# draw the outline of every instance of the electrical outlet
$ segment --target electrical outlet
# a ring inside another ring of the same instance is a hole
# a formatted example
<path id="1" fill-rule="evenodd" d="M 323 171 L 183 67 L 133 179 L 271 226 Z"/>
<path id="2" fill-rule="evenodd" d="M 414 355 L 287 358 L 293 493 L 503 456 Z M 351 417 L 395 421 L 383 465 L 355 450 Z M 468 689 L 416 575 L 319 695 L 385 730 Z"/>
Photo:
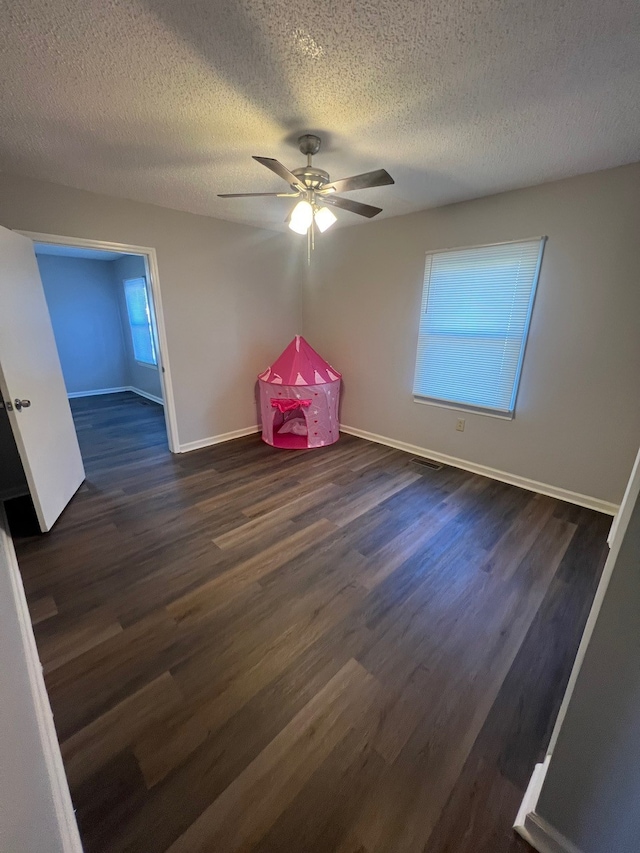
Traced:
<path id="1" fill-rule="evenodd" d="M 463 418 L 458 418 L 456 422 L 456 430 L 461 432 L 464 431 L 465 427 L 465 419 Z"/>

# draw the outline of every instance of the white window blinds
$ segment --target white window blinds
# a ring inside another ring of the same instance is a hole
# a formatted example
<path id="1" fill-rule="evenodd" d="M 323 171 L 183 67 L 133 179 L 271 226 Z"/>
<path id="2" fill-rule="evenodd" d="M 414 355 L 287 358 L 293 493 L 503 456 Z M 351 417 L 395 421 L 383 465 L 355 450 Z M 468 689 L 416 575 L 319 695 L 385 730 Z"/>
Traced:
<path id="1" fill-rule="evenodd" d="M 415 397 L 511 417 L 514 411 L 518 384 L 545 238 L 427 254 L 414 385 Z"/>
<path id="2" fill-rule="evenodd" d="M 135 359 L 143 364 L 156 365 L 157 361 L 149 303 L 145 278 L 140 278 L 124 280 L 125 296 Z"/>

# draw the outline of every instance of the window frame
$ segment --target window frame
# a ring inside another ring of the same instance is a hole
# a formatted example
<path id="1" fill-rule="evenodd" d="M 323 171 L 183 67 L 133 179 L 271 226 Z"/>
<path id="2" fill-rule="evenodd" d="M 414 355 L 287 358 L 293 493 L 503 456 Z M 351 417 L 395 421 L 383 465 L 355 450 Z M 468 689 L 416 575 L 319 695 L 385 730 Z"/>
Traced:
<path id="1" fill-rule="evenodd" d="M 546 235 L 492 243 L 488 243 L 434 250 L 425 253 L 425 268 L 421 298 L 412 393 L 414 402 L 427 405 L 486 416 L 510 421 L 515 418 L 516 409 L 522 371 L 540 275 L 543 257 L 547 240 Z M 529 297 L 525 322 L 523 328 L 517 365 L 514 378 L 509 410 L 507 411 L 489 406 L 484 407 L 468 403 L 423 395 L 416 392 L 420 338 L 420 328 L 422 316 L 428 305 L 428 294 L 427 267 L 428 259 L 436 256 L 472 250 L 493 249 L 497 247 L 535 242 L 539 243 L 538 256 L 533 275 L 533 281 Z"/>
<path id="2" fill-rule="evenodd" d="M 123 291 L 133 355 L 135 361 L 139 366 L 154 370 L 158 370 L 158 351 L 155 334 L 154 320 L 147 276 L 137 276 L 129 278 L 123 279 Z M 133 327 L 145 327 L 144 323 L 133 323 L 127 297 L 127 284 L 134 282 L 143 282 L 147 312 L 147 322 L 146 327 L 148 328 L 152 354 L 155 360 L 150 362 L 142 360 L 138 358 L 135 351 L 136 348 Z"/>

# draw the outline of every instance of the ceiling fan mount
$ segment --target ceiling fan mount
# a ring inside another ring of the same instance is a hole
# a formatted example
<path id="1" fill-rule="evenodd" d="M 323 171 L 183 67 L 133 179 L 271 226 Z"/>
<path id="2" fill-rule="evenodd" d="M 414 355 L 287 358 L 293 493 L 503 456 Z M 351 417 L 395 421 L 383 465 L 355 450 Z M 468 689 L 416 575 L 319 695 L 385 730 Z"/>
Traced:
<path id="1" fill-rule="evenodd" d="M 335 217 L 325 204 L 371 218 L 382 212 L 381 208 L 338 196 L 338 192 L 348 192 L 393 184 L 394 180 L 385 169 L 380 169 L 332 182 L 328 172 L 312 165 L 312 157 L 320 151 L 321 138 L 313 134 L 303 134 L 297 139 L 301 153 L 307 157 L 307 165 L 290 171 L 276 159 L 253 155 L 255 160 L 268 168 L 287 182 L 290 188 L 289 192 L 271 192 L 219 194 L 219 197 L 227 198 L 269 196 L 275 197 L 298 198 L 298 202 L 287 218 L 290 228 L 299 233 L 313 236 L 314 226 L 323 231 L 335 222 Z"/>
<path id="2" fill-rule="evenodd" d="M 298 143 L 301 153 L 306 156 L 314 156 L 319 152 L 321 144 L 321 139 L 317 135 L 311 134 L 303 134 L 298 139 Z"/>
<path id="3" fill-rule="evenodd" d="M 324 170 L 312 166 L 312 157 L 318 153 L 320 149 L 321 143 L 320 137 L 312 134 L 304 134 L 298 138 L 299 149 L 303 155 L 307 156 L 307 166 L 298 168 L 292 170 L 292 174 L 300 179 L 309 190 L 318 191 L 328 184 L 330 180 L 329 173 Z M 294 190 L 296 185 L 291 185 Z"/>

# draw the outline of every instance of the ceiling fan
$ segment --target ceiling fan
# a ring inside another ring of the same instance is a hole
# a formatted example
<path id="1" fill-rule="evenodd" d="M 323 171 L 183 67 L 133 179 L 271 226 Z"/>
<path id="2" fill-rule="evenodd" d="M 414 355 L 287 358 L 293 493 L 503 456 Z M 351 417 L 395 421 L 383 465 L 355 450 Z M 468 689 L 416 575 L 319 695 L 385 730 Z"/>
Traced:
<path id="1" fill-rule="evenodd" d="M 322 232 L 326 231 L 336 220 L 335 214 L 324 204 L 346 210 L 359 215 L 371 218 L 381 212 L 381 208 L 340 197 L 336 193 L 394 184 L 393 179 L 384 168 L 331 182 L 328 172 L 312 165 L 312 157 L 320 150 L 321 140 L 317 135 L 305 134 L 298 138 L 299 148 L 302 154 L 307 156 L 307 165 L 290 171 L 278 161 L 272 158 L 253 156 L 254 159 L 281 177 L 290 185 L 291 191 L 280 193 L 238 193 L 218 194 L 223 198 L 260 197 L 269 196 L 275 197 L 300 198 L 286 220 L 291 230 L 301 234 L 308 234 L 311 246 L 315 226 Z"/>

